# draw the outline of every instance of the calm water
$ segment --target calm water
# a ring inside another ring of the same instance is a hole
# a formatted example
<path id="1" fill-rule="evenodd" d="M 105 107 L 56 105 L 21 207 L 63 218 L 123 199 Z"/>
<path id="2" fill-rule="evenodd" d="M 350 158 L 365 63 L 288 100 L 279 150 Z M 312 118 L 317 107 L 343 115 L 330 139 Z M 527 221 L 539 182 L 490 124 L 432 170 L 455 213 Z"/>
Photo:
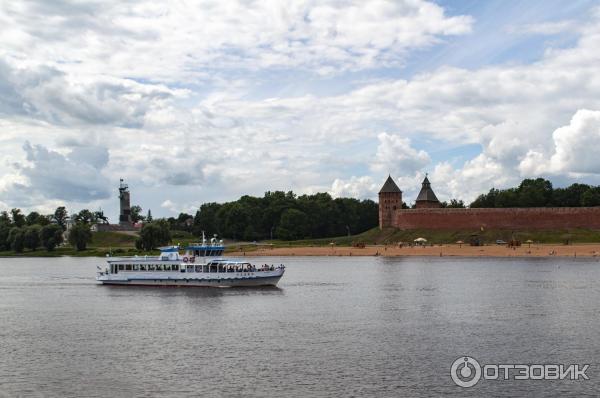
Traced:
<path id="1" fill-rule="evenodd" d="M 103 259 L 0 259 L 0 396 L 252 396 L 256 397 L 417 396 L 462 395 L 470 396 L 569 395 L 600 395 L 600 263 L 596 260 L 550 259 L 529 260 L 420 258 L 401 259 L 351 258 L 314 258 L 258 259 L 254 262 L 285 262 L 289 267 L 278 288 L 261 289 L 139 288 L 98 286 L 94 282 L 95 267 Z M 458 388 L 449 377 L 450 364 L 460 355 L 471 355 L 483 363 L 590 363 L 589 381 L 480 381 L 473 389 Z"/>

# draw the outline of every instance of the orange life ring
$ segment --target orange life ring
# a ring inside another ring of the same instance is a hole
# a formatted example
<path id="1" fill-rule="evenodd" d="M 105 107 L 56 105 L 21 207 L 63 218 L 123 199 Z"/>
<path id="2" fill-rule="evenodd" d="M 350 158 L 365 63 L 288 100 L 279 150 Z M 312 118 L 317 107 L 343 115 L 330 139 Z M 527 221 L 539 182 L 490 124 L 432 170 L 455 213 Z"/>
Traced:
<path id="1" fill-rule="evenodd" d="M 188 262 L 188 258 L 186 257 L 183 258 L 184 263 L 187 263 Z"/>

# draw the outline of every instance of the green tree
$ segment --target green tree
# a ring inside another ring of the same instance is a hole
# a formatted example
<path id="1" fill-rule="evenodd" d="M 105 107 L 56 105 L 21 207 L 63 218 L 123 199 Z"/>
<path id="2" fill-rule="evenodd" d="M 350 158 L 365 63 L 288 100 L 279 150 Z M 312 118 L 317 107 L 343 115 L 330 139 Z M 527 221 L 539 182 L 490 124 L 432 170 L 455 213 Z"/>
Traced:
<path id="1" fill-rule="evenodd" d="M 40 238 L 42 246 L 48 251 L 52 251 L 59 245 L 63 242 L 63 231 L 61 227 L 57 224 L 50 224 L 43 227 L 40 232 Z"/>
<path id="2" fill-rule="evenodd" d="M 165 220 L 158 220 L 144 224 L 140 232 L 140 236 L 136 242 L 136 247 L 148 251 L 152 250 L 163 245 L 165 245 L 171 242 L 171 237 L 169 223 Z"/>
<path id="3" fill-rule="evenodd" d="M 10 242 L 8 241 L 10 230 L 11 229 L 9 224 L 5 223 L 0 223 L 0 251 L 10 250 Z"/>
<path id="4" fill-rule="evenodd" d="M 465 208 L 465 205 L 463 201 L 461 200 L 455 199 L 451 199 L 449 203 L 445 201 L 441 203 L 441 207 L 444 208 Z"/>
<path id="5" fill-rule="evenodd" d="M 222 219 L 222 229 L 224 234 L 234 239 L 242 239 L 248 220 L 246 210 L 244 206 L 237 202 L 232 202 L 222 207 L 217 215 Z"/>
<path id="6" fill-rule="evenodd" d="M 600 193 L 598 189 L 589 189 L 582 195 L 581 200 L 581 205 L 584 206 L 599 206 L 600 204 Z"/>
<path id="7" fill-rule="evenodd" d="M 25 217 L 26 225 L 30 226 L 33 225 L 42 225 L 40 226 L 46 225 L 50 223 L 50 219 L 47 216 L 39 214 L 38 212 L 32 211 Z"/>
<path id="8" fill-rule="evenodd" d="M 40 217 L 42 217 L 38 212 L 32 211 L 25 217 L 25 220 L 27 225 L 31 225 L 38 224 Z"/>
<path id="9" fill-rule="evenodd" d="M 78 251 L 82 251 L 86 249 L 88 243 L 92 242 L 92 235 L 89 224 L 81 222 L 74 224 L 69 230 L 68 237 L 68 242 Z"/>
<path id="10" fill-rule="evenodd" d="M 56 209 L 54 213 L 53 218 L 63 231 L 67 230 L 66 229 L 67 220 L 68 216 L 68 212 L 64 206 L 61 206 Z"/>
<path id="11" fill-rule="evenodd" d="M 575 183 L 565 188 L 556 188 L 553 190 L 552 201 L 551 201 L 553 206 L 564 207 L 577 207 L 582 205 L 582 198 L 585 193 L 591 189 L 590 185 L 584 184 Z"/>
<path id="12" fill-rule="evenodd" d="M 11 224 L 11 220 L 9 215 L 7 211 L 3 211 L 1 212 L 0 213 L 0 224 L 4 224 L 9 225 Z"/>
<path id="13" fill-rule="evenodd" d="M 486 194 L 482 194 L 477 197 L 470 205 L 471 208 L 491 208 L 495 207 L 495 199 L 498 194 L 499 190 L 493 188 Z"/>
<path id="14" fill-rule="evenodd" d="M 194 217 L 192 215 L 185 213 L 180 213 L 177 218 L 177 219 L 174 220 L 174 224 L 170 228 L 178 230 L 183 231 L 192 232 L 193 228 L 193 221 Z"/>
<path id="15" fill-rule="evenodd" d="M 217 214 L 223 205 L 213 202 L 211 203 L 206 203 L 201 205 L 194 218 L 193 231 L 193 235 L 200 237 L 203 230 L 207 236 L 213 234 L 220 234 L 221 232 L 218 226 L 218 219 Z"/>
<path id="16" fill-rule="evenodd" d="M 327 193 L 318 193 L 311 195 L 296 196 L 293 192 L 269 191 L 262 197 L 243 196 L 236 201 L 221 204 L 215 203 L 204 203 L 194 217 L 193 233 L 199 237 L 203 230 L 208 235 L 215 233 L 231 238 L 249 240 L 265 239 L 273 236 L 284 235 L 288 238 L 292 236 L 311 237 L 315 238 L 340 235 L 361 233 L 378 225 L 378 204 L 370 200 L 361 201 L 351 198 L 340 198 L 334 199 Z M 304 221 L 296 226 L 292 225 L 285 225 L 281 228 L 282 215 L 291 209 L 304 213 L 306 217 Z M 177 226 L 178 220 L 172 219 L 173 226 Z"/>
<path id="17" fill-rule="evenodd" d="M 13 225 L 17 227 L 21 227 L 25 225 L 26 221 L 25 217 L 21 212 L 21 210 L 17 208 L 13 208 L 11 211 L 11 216 Z"/>
<path id="18" fill-rule="evenodd" d="M 131 206 L 131 218 L 133 223 L 138 223 L 136 222 L 144 221 L 144 216 L 140 215 L 142 214 L 142 210 L 141 206 L 137 205 L 133 205 L 135 206 Z"/>
<path id="19" fill-rule="evenodd" d="M 51 223 L 52 217 L 53 216 L 45 215 L 40 215 L 40 217 L 38 219 L 36 224 L 41 226 L 42 227 L 47 225 Z"/>
<path id="20" fill-rule="evenodd" d="M 73 220 L 77 223 L 85 223 L 87 224 L 96 222 L 96 218 L 94 213 L 93 213 L 87 209 L 83 209 L 78 213 L 77 213 L 73 216 Z"/>
<path id="21" fill-rule="evenodd" d="M 538 178 L 536 179 L 527 179 L 523 180 L 517 189 L 518 201 L 517 207 L 544 207 L 550 205 L 552 198 L 553 188 L 551 182 L 542 178 Z"/>
<path id="22" fill-rule="evenodd" d="M 24 232 L 23 228 L 12 227 L 9 232 L 8 241 L 12 250 L 18 253 L 23 252 L 24 248 Z"/>
<path id="23" fill-rule="evenodd" d="M 40 236 L 41 226 L 37 224 L 28 226 L 24 230 L 24 247 L 34 251 L 40 246 L 41 241 Z"/>
<path id="24" fill-rule="evenodd" d="M 306 214 L 300 210 L 294 209 L 288 209 L 282 213 L 278 228 L 277 229 L 277 237 L 284 240 L 293 240 L 300 239 L 306 236 L 307 228 Z"/>

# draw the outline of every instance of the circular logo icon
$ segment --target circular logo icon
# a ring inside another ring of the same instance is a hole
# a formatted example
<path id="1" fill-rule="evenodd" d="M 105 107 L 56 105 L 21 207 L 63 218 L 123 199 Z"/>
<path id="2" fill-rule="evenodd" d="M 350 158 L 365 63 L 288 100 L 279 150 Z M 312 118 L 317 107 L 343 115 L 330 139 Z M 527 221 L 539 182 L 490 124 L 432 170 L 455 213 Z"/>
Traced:
<path id="1" fill-rule="evenodd" d="M 472 357 L 464 356 L 465 357 L 460 357 L 454 361 L 451 367 L 451 375 L 452 379 L 456 385 L 467 388 L 475 385 L 481 379 L 481 367 L 478 361 Z"/>

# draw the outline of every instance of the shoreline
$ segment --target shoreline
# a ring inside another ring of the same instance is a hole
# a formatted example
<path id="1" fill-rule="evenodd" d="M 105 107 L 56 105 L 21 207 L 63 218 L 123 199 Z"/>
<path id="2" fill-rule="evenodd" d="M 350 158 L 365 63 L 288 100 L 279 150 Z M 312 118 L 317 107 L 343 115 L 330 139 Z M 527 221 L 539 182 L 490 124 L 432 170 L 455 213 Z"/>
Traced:
<path id="1" fill-rule="evenodd" d="M 438 257 L 450 256 L 455 257 L 501 257 L 505 258 L 516 257 L 582 257 L 589 258 L 600 257 L 600 244 L 573 244 L 569 245 L 559 244 L 531 244 L 531 247 L 527 244 L 514 248 L 496 245 L 478 246 L 461 245 L 455 244 L 427 246 L 400 247 L 393 245 L 370 245 L 363 248 L 344 246 L 309 246 L 261 248 L 246 251 L 240 250 L 226 253 L 227 256 L 238 257 L 301 256 L 321 256 L 325 257 L 356 256 L 408 257 L 413 256 Z"/>
<path id="2" fill-rule="evenodd" d="M 600 243 L 580 243 L 571 245 L 557 244 L 525 244 L 519 247 L 512 248 L 502 245 L 471 246 L 467 245 L 448 244 L 425 246 L 399 247 L 395 245 L 368 245 L 362 248 L 347 246 L 284 246 L 280 247 L 258 246 L 243 246 L 231 251 L 225 252 L 223 257 L 292 257 L 296 256 L 345 257 L 355 256 L 362 257 L 411 257 L 415 256 L 428 257 L 493 257 L 500 258 L 523 257 L 545 257 L 600 258 Z M 53 252 L 49 253 L 38 251 L 35 256 L 28 253 L 0 255 L 0 259 L 19 258 L 91 257 L 106 258 L 96 252 L 62 253 Z M 113 257 L 125 257 L 134 255 L 126 252 L 113 255 Z"/>

